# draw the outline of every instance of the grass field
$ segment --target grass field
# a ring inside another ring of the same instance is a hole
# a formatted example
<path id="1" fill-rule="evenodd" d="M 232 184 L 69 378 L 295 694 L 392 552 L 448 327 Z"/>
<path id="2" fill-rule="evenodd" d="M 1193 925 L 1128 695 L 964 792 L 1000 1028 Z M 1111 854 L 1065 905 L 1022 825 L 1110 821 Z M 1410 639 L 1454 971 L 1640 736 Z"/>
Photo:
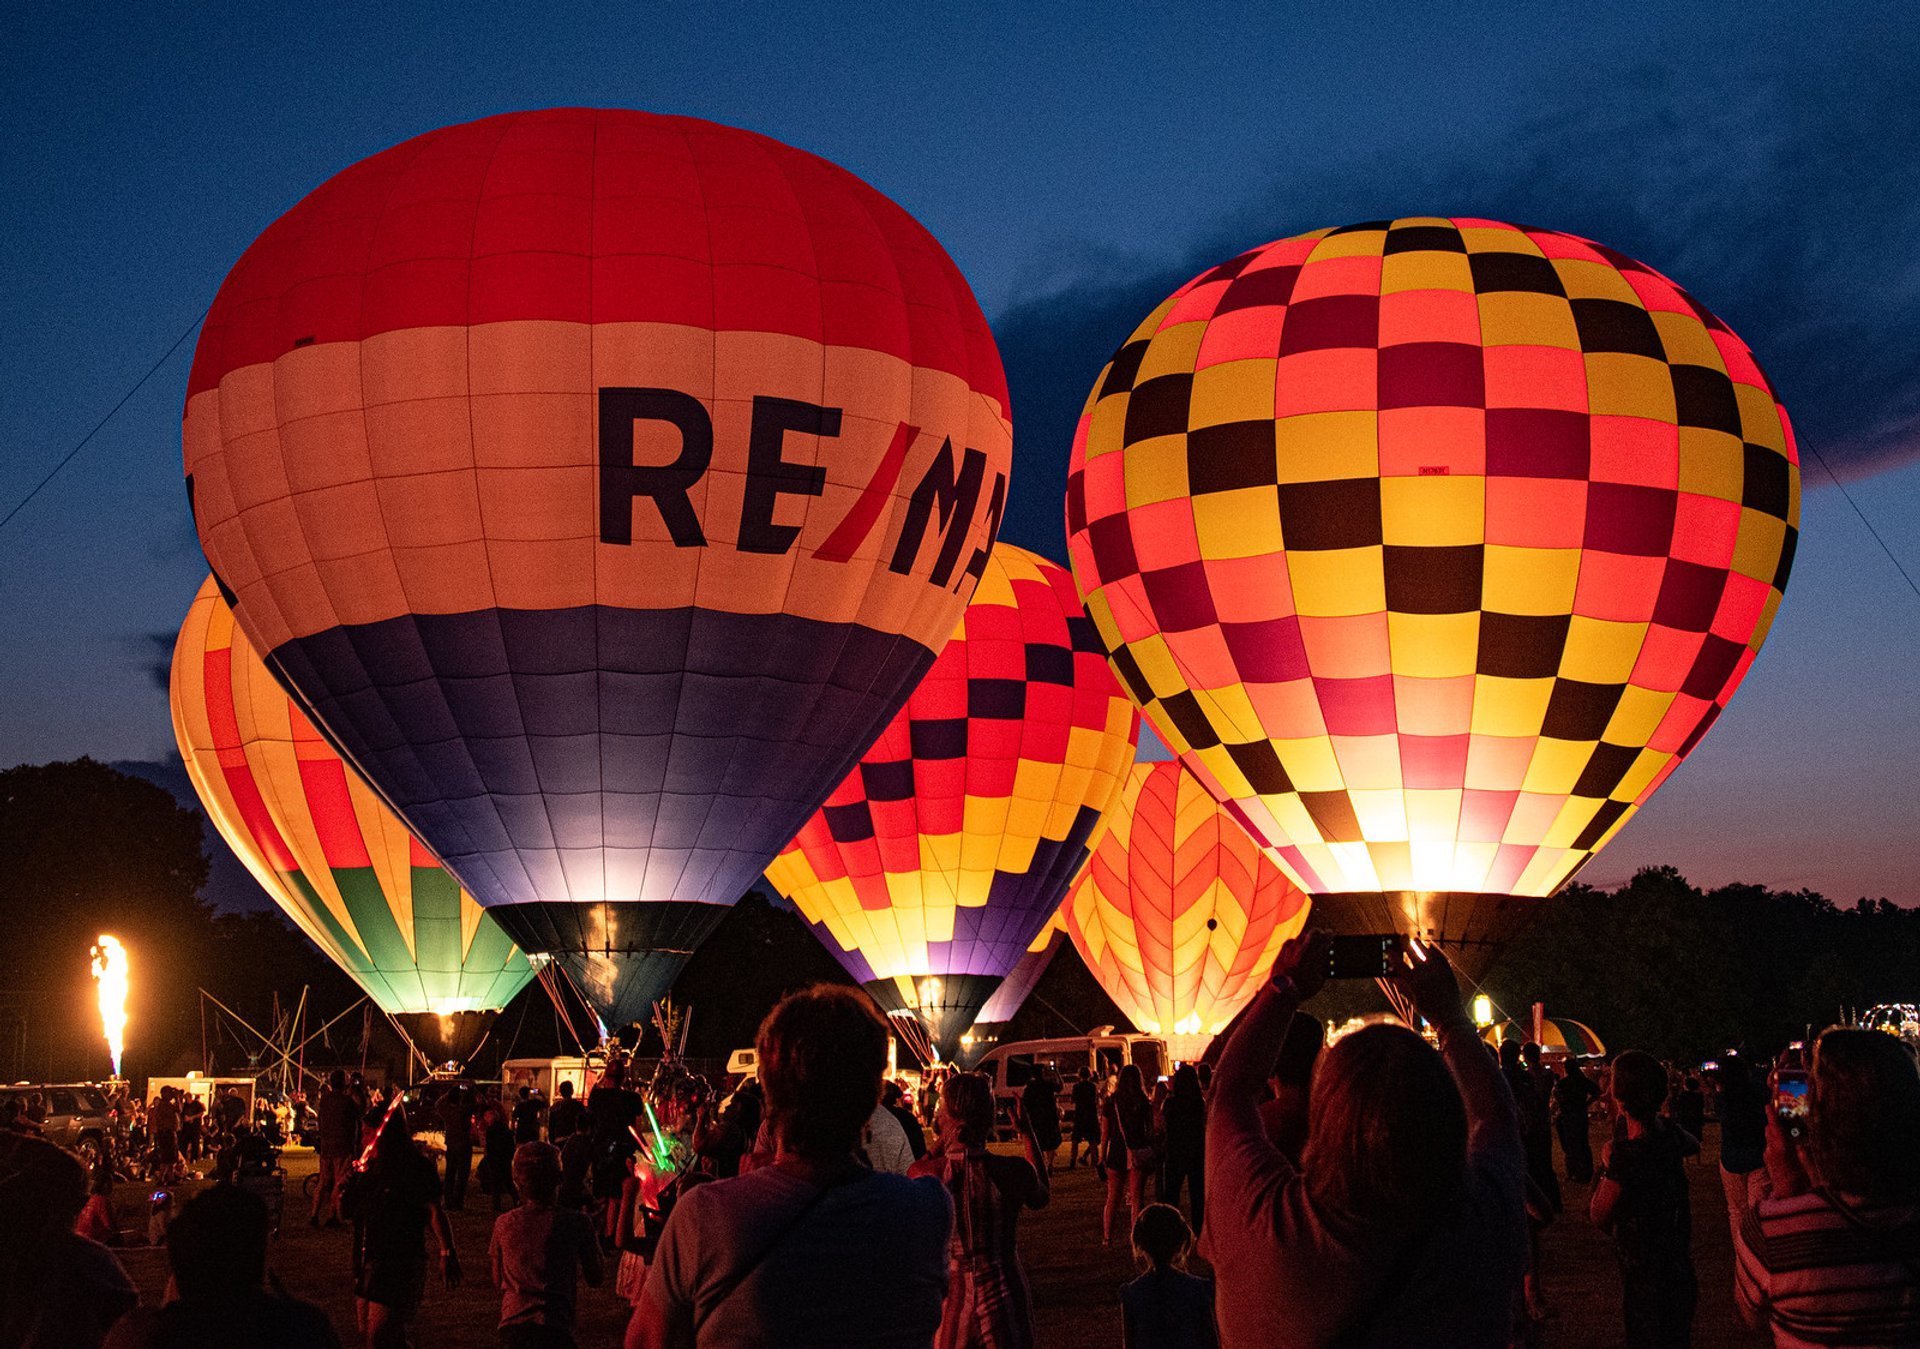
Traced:
<path id="1" fill-rule="evenodd" d="M 1117 1290 L 1134 1272 L 1129 1253 L 1098 1244 L 1102 1190 L 1090 1171 L 1058 1172 L 1052 1206 L 1023 1220 L 1021 1245 L 1033 1290 L 1040 1349 L 1116 1349 L 1120 1342 Z M 1554 1316 L 1544 1325 L 1540 1343 L 1558 1349 L 1602 1349 L 1620 1344 L 1617 1273 L 1606 1241 L 1585 1220 L 1586 1188 L 1566 1186 L 1567 1213 L 1544 1236 L 1543 1282 Z M 271 1254 L 271 1268 L 291 1293 L 324 1306 L 347 1345 L 354 1343 L 347 1232 L 307 1227 L 299 1187 L 316 1166 L 310 1153 L 290 1151 L 283 1160 L 288 1173 L 287 1223 Z M 1702 1294 L 1693 1342 L 1716 1349 L 1758 1349 L 1769 1341 L 1741 1326 L 1731 1300 L 1731 1246 L 1717 1176 L 1717 1137 L 1710 1127 L 1705 1155 L 1692 1171 L 1695 1254 Z M 485 1256 L 493 1216 L 484 1197 L 470 1193 L 468 1211 L 452 1215 L 468 1282 L 452 1292 L 432 1283 L 416 1327 L 415 1343 L 424 1349 L 491 1343 L 498 1312 L 498 1296 L 487 1284 Z M 609 1288 L 583 1292 L 578 1339 L 584 1349 L 619 1345 L 627 1311 Z M 121 1253 L 123 1262 L 149 1304 L 159 1303 L 167 1280 L 163 1253 L 134 1247 Z M 127 1226 L 144 1230 L 144 1190 L 125 1185 L 118 1196 Z M 1596 1124 L 1596 1153 L 1603 1136 Z"/>

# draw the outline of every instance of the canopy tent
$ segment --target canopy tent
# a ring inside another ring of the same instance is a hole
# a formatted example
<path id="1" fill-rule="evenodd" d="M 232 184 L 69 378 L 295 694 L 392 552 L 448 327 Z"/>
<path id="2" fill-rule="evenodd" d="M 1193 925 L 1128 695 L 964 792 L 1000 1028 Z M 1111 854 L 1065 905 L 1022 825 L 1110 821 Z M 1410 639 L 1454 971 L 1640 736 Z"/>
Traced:
<path id="1" fill-rule="evenodd" d="M 1594 1057 L 1603 1056 L 1607 1053 L 1605 1045 L 1593 1030 L 1579 1021 L 1564 1017 L 1546 1017 L 1540 1042 L 1544 1051 Z M 1510 1021 L 1503 1021 L 1482 1030 L 1483 1038 L 1497 1047 L 1509 1038 L 1524 1043 L 1534 1039 L 1528 1026 Z"/>

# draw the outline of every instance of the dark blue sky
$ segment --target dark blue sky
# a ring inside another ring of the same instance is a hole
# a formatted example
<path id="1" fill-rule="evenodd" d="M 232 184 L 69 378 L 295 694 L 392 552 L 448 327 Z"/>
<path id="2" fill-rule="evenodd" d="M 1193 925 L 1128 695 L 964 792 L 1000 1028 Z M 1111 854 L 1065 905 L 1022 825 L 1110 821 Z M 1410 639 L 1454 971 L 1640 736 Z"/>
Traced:
<path id="1" fill-rule="evenodd" d="M 470 4 L 383 14 L 318 5 L 28 7 L 15 15 L 0 63 L 0 294 L 0 515 L 122 395 L 199 312 L 253 235 L 318 182 L 355 159 L 434 126 L 519 107 L 589 103 L 691 113 L 764 131 L 845 164 L 920 216 L 961 264 L 997 327 L 1014 387 L 1018 455 L 1009 536 L 1060 557 L 1059 489 L 1073 414 L 1110 349 L 1172 284 L 1245 246 L 1319 226 L 1390 214 L 1491 214 L 1587 233 L 1659 265 L 1726 317 L 1760 353 L 1807 442 L 1826 454 L 1909 571 L 1920 572 L 1920 291 L 1918 26 L 1904 6 L 1648 6 L 1640 13 L 1541 5 L 1519 22 L 1510 7 L 1085 4 L 799 8 L 633 5 L 621 13 Z M 1783 616 L 1753 675 L 1700 751 L 1588 873 L 1603 882 L 1663 860 L 1708 883 L 1739 878 L 1920 902 L 1920 698 L 1912 692 L 1920 603 L 1811 461 L 1803 545 Z M 63 757 L 158 758 L 171 746 L 164 699 L 152 673 L 203 574 L 180 487 L 178 425 L 186 347 L 0 538 L 0 764 Z"/>

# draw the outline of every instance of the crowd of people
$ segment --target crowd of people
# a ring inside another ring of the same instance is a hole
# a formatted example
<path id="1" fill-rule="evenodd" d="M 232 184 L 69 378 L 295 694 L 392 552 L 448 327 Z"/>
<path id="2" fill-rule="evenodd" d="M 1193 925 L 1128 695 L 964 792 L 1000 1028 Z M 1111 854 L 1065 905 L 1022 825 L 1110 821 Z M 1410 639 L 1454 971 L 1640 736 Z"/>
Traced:
<path id="1" fill-rule="evenodd" d="M 1043 1069 L 1009 1102 L 980 1073 L 931 1073 L 914 1096 L 886 1077 L 889 1030 L 863 994 L 826 985 L 788 995 L 760 1028 L 757 1074 L 729 1091 L 669 1061 L 642 1082 L 616 1054 L 586 1095 L 457 1082 L 408 1100 L 337 1073 L 313 1103 L 318 1174 L 309 1222 L 351 1228 L 357 1336 L 371 1349 L 405 1345 L 431 1275 L 456 1288 L 465 1277 L 450 1218 L 476 1188 L 495 1211 L 484 1270 L 499 1296 L 498 1340 L 511 1349 L 574 1345 L 581 1286 L 608 1286 L 630 1306 L 625 1347 L 825 1345 L 1027 1349 L 1037 1342 L 1021 1243 L 1022 1215 L 1050 1204 L 1060 1171 L 1090 1165 L 1104 1184 L 1101 1239 L 1130 1241 L 1141 1273 L 1116 1294 L 1127 1349 L 1239 1346 L 1519 1345 L 1538 1342 L 1545 1319 L 1539 1232 L 1562 1213 L 1562 1181 L 1587 1188 L 1589 1216 L 1616 1252 L 1623 1338 L 1630 1346 L 1690 1345 L 1698 1300 L 1689 1176 L 1709 1114 L 1720 1124 L 1721 1181 L 1738 1264 L 1733 1294 L 1743 1315 L 1782 1345 L 1920 1343 L 1920 1072 L 1908 1047 L 1881 1032 L 1830 1029 L 1799 1062 L 1722 1061 L 1703 1080 L 1628 1050 L 1592 1077 L 1574 1060 L 1551 1073 L 1535 1045 L 1489 1052 L 1470 1022 L 1449 963 L 1416 948 L 1393 982 L 1426 1029 L 1370 1024 L 1333 1040 L 1301 1009 L 1327 977 L 1326 937 L 1312 932 L 1289 943 L 1209 1073 L 1193 1064 L 1151 1083 L 1134 1063 L 1061 1081 Z M 142 1309 L 110 1249 L 111 1187 L 19 1117 L 0 1133 L 0 1345 L 336 1344 L 325 1315 L 283 1294 L 266 1273 L 269 1207 L 239 1182 L 208 1187 L 154 1231 L 172 1271 L 166 1305 Z M 146 1146 L 159 1164 L 189 1148 L 183 1107 L 163 1093 L 145 1108 Z M 214 1130 L 232 1146 L 251 1126 L 217 1098 Z M 1805 1080 L 1804 1112 L 1776 1108 L 1777 1083 Z M 1588 1123 L 1597 1106 L 1611 1125 L 1595 1160 Z M 437 1131 L 445 1166 L 420 1142 Z M 1017 1149 L 989 1146 L 1010 1127 Z M 1212 1277 L 1186 1269 L 1197 1252 Z"/>

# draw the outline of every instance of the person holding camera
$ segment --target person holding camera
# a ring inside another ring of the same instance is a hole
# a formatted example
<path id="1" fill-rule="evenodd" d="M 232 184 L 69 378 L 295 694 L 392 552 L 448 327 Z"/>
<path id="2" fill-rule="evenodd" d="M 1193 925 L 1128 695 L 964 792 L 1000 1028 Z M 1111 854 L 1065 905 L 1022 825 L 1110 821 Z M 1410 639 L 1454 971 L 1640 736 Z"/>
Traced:
<path id="1" fill-rule="evenodd" d="M 1316 929 L 1289 940 L 1217 1062 L 1207 1131 L 1205 1252 L 1215 1268 L 1217 1323 L 1222 1346 L 1505 1346 L 1527 1258 L 1524 1206 L 1526 1162 L 1511 1096 L 1468 1018 L 1453 971 L 1440 951 L 1415 948 L 1400 957 L 1392 980 L 1439 1034 L 1439 1052 L 1403 1025 L 1371 1025 L 1343 1037 L 1321 1054 L 1312 1079 L 1307 1140 L 1298 1166 L 1267 1138 L 1258 1113 L 1266 1078 L 1297 1007 L 1320 991 L 1330 974 L 1331 939 Z"/>
<path id="2" fill-rule="evenodd" d="M 1819 1036 L 1804 1083 L 1789 1069 L 1776 1073 L 1773 1106 L 1767 1114 L 1764 1165 L 1748 1175 L 1744 1196 L 1728 1177 L 1729 1210 L 1736 1254 L 1735 1291 L 1743 1317 L 1754 1327 L 1770 1326 L 1776 1345 L 1920 1344 L 1920 1075 L 1912 1051 L 1894 1037 L 1877 1031 L 1834 1028 Z"/>

